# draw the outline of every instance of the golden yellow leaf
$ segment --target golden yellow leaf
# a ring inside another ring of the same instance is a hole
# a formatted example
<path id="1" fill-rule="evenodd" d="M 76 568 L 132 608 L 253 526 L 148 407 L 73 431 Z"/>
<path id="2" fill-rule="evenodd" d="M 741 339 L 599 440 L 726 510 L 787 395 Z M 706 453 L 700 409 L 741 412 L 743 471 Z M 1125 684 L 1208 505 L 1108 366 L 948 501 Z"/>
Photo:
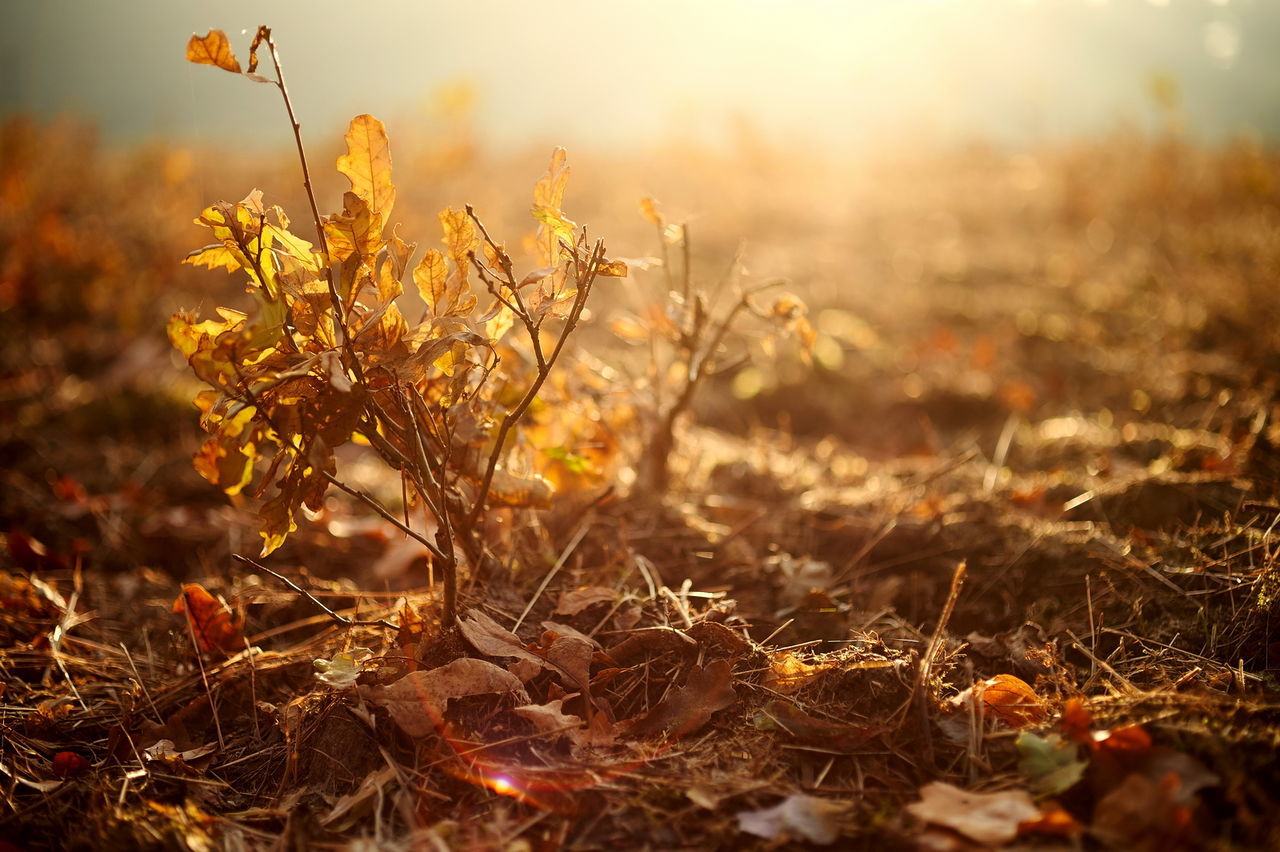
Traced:
<path id="1" fill-rule="evenodd" d="M 457 210 L 448 207 L 438 215 L 444 232 L 443 241 L 449 256 L 456 265 L 460 279 L 465 284 L 468 279 L 467 273 L 471 264 L 471 255 L 478 246 L 479 241 L 474 224 L 465 210 Z"/>
<path id="2" fill-rule="evenodd" d="M 663 218 L 658 211 L 657 206 L 658 202 L 653 197 L 646 197 L 641 200 L 639 205 L 641 213 L 647 221 L 661 228 L 665 225 Z"/>
<path id="3" fill-rule="evenodd" d="M 188 42 L 186 50 L 186 59 L 192 63 L 210 65 L 235 73 L 241 73 L 241 67 L 231 48 L 225 32 L 212 28 L 205 36 L 192 35 Z"/>
<path id="4" fill-rule="evenodd" d="M 597 275 L 605 277 L 612 277 L 623 278 L 627 277 L 629 271 L 626 263 L 620 260 L 613 260 L 605 259 L 597 269 Z"/>
<path id="5" fill-rule="evenodd" d="M 384 226 L 394 203 L 396 190 L 391 181 L 391 158 L 389 142 L 383 123 L 371 115 L 363 114 L 352 119 L 345 136 L 348 152 L 337 159 L 337 170 L 349 179 L 352 191 L 366 202 L 371 211 L 380 215 Z"/>
<path id="6" fill-rule="evenodd" d="M 384 243 L 382 239 L 382 221 L 371 209 L 364 199 L 352 192 L 346 192 L 344 196 L 344 213 L 327 217 L 324 228 L 332 259 L 342 262 L 354 254 L 362 257 L 369 257 L 376 254 Z"/>
<path id="7" fill-rule="evenodd" d="M 478 300 L 464 284 L 457 275 L 450 276 L 447 260 L 439 250 L 429 249 L 412 273 L 420 294 L 434 317 L 467 316 L 474 308 Z"/>
<path id="8" fill-rule="evenodd" d="M 565 190 L 570 173 L 567 163 L 567 153 L 565 149 L 557 147 L 553 152 L 547 173 L 535 184 L 534 193 L 534 206 L 558 209 L 562 206 Z"/>

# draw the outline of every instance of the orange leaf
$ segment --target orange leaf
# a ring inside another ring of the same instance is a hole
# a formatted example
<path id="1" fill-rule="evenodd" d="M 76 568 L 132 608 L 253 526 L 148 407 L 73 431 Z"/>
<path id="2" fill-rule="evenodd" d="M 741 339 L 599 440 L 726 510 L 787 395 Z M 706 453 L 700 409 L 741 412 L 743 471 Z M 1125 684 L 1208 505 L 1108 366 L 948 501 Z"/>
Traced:
<path id="1" fill-rule="evenodd" d="M 1006 674 L 1000 674 L 982 683 L 982 698 L 988 714 L 993 716 L 1011 727 L 1021 727 L 1043 721 L 1047 715 L 1047 709 L 1031 687 L 1019 678 Z"/>
<path id="2" fill-rule="evenodd" d="M 1090 742 L 1092 738 L 1092 718 L 1083 698 L 1078 696 L 1074 696 L 1065 703 L 1059 725 L 1069 739 L 1077 743 L 1083 743 Z"/>
<path id="3" fill-rule="evenodd" d="M 229 655 L 244 649 L 245 642 L 240 621 L 234 617 L 230 609 L 198 583 L 190 583 L 182 585 L 182 592 L 175 601 L 172 608 L 173 613 L 186 612 L 202 650 L 206 652 L 219 652 Z"/>
<path id="4" fill-rule="evenodd" d="M 664 223 L 662 215 L 657 211 L 657 200 L 651 197 L 646 197 L 641 200 L 639 205 L 641 213 L 651 224 L 659 227 L 663 227 Z"/>
<path id="5" fill-rule="evenodd" d="M 1018 824 L 1019 834 L 1031 833 L 1071 838 L 1080 836 L 1084 830 L 1083 826 L 1067 811 L 1054 802 L 1047 802 L 1042 807 L 1040 818 Z"/>
<path id="6" fill-rule="evenodd" d="M 217 29 L 212 29 L 203 37 L 193 34 L 188 42 L 186 50 L 186 59 L 192 63 L 215 66 L 234 73 L 241 73 L 241 67 L 231 48 L 226 33 Z"/>

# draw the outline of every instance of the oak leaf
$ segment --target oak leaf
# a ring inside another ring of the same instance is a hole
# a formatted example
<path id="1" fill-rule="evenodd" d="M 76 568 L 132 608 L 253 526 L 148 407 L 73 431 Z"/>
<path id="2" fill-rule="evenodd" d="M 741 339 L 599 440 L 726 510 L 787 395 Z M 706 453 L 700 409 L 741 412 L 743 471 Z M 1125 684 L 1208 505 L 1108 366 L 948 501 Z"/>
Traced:
<path id="1" fill-rule="evenodd" d="M 667 697 L 631 727 L 630 734 L 637 737 L 667 733 L 672 740 L 694 732 L 706 725 L 714 713 L 733 704 L 738 696 L 731 685 L 732 671 L 729 661 L 720 660 L 701 667 L 695 665 L 691 668 L 683 686 L 671 690 Z"/>
<path id="2" fill-rule="evenodd" d="M 212 29 L 204 36 L 192 35 L 188 42 L 186 50 L 186 58 L 189 62 L 217 67 L 235 73 L 241 73 L 242 69 L 230 46 L 228 38 L 224 30 Z"/>
<path id="3" fill-rule="evenodd" d="M 386 708 L 394 721 L 408 736 L 421 737 L 431 734 L 442 722 L 448 702 L 453 699 L 474 695 L 511 693 L 524 705 L 529 700 L 520 680 L 508 671 L 488 662 L 472 658 L 461 658 L 435 669 L 411 672 L 389 685 L 361 688 L 361 694 L 366 700 Z"/>
<path id="4" fill-rule="evenodd" d="M 351 184 L 351 191 L 364 200 L 371 211 L 381 216 L 384 226 L 396 199 L 396 190 L 391 181 L 391 160 L 390 147 L 384 124 L 372 115 L 362 114 L 352 119 L 345 137 L 348 151 L 337 159 L 337 170 L 348 178 Z"/>

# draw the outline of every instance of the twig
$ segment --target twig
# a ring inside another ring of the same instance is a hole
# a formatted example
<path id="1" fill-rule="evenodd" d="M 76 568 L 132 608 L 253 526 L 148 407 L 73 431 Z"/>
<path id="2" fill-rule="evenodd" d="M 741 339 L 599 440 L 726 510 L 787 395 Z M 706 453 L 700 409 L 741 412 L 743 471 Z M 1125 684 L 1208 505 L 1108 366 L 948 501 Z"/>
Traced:
<path id="1" fill-rule="evenodd" d="M 341 336 L 340 342 L 347 357 L 348 364 L 358 379 L 363 379 L 362 368 L 352 349 L 350 338 L 343 320 L 344 312 L 341 298 L 338 291 L 333 261 L 329 252 L 323 226 L 316 201 L 300 129 L 284 79 L 278 52 L 269 27 L 259 26 L 259 34 L 266 43 L 276 71 L 276 85 L 282 96 L 293 132 L 302 171 L 304 187 L 312 215 L 319 245 L 325 261 L 325 276 L 334 312 L 335 331 Z"/>
<path id="2" fill-rule="evenodd" d="M 962 560 L 956 566 L 951 582 L 949 592 L 933 634 L 927 646 L 921 662 L 916 690 L 916 699 L 920 712 L 920 719 L 924 736 L 924 748 L 927 764 L 933 764 L 934 754 L 927 712 L 928 706 L 928 687 L 936 654 L 942 642 L 947 625 L 957 603 L 967 570 L 966 562 Z"/>
<path id="3" fill-rule="evenodd" d="M 445 556 L 437 546 L 428 539 L 405 524 L 376 500 L 363 492 L 351 487 L 328 472 L 321 472 L 326 479 L 340 489 L 361 501 L 371 508 L 382 517 L 410 537 L 424 546 L 435 557 L 445 561 Z"/>
<path id="4" fill-rule="evenodd" d="M 393 630 L 399 630 L 398 626 L 382 619 L 358 620 L 348 618 L 334 611 L 308 591 L 301 587 L 285 576 L 248 557 L 238 554 L 232 554 L 233 558 L 257 570 L 263 571 L 278 579 L 297 592 L 303 595 L 336 622 L 346 627 L 367 626 L 379 626 Z"/>

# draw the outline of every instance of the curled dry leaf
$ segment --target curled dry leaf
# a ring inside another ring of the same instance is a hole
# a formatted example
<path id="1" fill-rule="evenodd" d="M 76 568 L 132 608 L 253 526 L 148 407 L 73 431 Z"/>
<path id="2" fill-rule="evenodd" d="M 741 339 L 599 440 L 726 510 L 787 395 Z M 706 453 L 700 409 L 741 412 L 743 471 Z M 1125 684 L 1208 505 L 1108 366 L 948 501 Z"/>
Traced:
<path id="1" fill-rule="evenodd" d="M 834 664 L 813 664 L 805 662 L 789 652 L 770 654 L 769 668 L 766 672 L 762 682 L 764 686 L 784 695 L 789 695 L 796 692 L 823 672 L 831 668 Z"/>
<path id="2" fill-rule="evenodd" d="M 185 612 L 202 651 L 210 653 L 215 652 L 230 655 L 245 649 L 245 641 L 240 620 L 234 616 L 226 604 L 211 594 L 199 583 L 183 584 L 182 591 L 171 608 L 174 613 Z"/>
<path id="3" fill-rule="evenodd" d="M 235 73 L 241 73 L 242 69 L 230 46 L 228 38 L 224 31 L 212 28 L 205 36 L 192 35 L 188 42 L 186 50 L 186 58 L 189 62 L 217 67 Z"/>
<path id="4" fill-rule="evenodd" d="M 825 845 L 833 843 L 839 835 L 838 819 L 849 807 L 845 804 L 803 794 L 792 794 L 776 806 L 754 811 L 745 811 L 737 814 L 738 827 L 740 831 L 775 841 L 799 837 L 816 844 Z"/>
<path id="5" fill-rule="evenodd" d="M 1009 674 L 1001 674 L 982 682 L 981 693 L 987 714 L 993 716 L 1011 727 L 1023 727 L 1044 721 L 1048 715 L 1047 708 L 1032 688 L 1021 679 Z"/>
<path id="6" fill-rule="evenodd" d="M 957 709 L 965 707 L 976 698 L 982 701 L 985 714 L 1010 727 L 1019 728 L 1042 722 L 1048 717 L 1048 709 L 1032 688 L 1021 679 L 1009 674 L 1002 674 L 976 683 L 950 700 L 951 706 Z"/>
<path id="7" fill-rule="evenodd" d="M 1016 790 L 985 794 L 966 791 L 942 782 L 933 782 L 920 789 L 921 801 L 907 806 L 908 812 L 926 822 L 949 828 L 977 842 L 996 845 L 1009 842 L 1017 836 L 1020 824 L 1039 820 L 1042 815 L 1027 792 Z"/>
<path id="8" fill-rule="evenodd" d="M 631 727 L 630 734 L 637 737 L 666 733 L 673 739 L 695 732 L 705 725 L 714 713 L 731 705 L 738 698 L 731 684 L 732 670 L 728 661 L 722 660 L 711 663 L 704 667 L 692 666 L 683 686 L 671 690 L 667 697 Z"/>
<path id="9" fill-rule="evenodd" d="M 518 677 L 493 664 L 475 658 L 460 658 L 444 666 L 426 671 L 411 672 L 388 686 L 362 687 L 361 694 L 369 702 L 385 707 L 397 725 L 407 734 L 414 737 L 425 736 L 436 730 L 451 699 L 480 694 L 513 693 L 518 700 L 527 703 L 528 698 Z"/>

